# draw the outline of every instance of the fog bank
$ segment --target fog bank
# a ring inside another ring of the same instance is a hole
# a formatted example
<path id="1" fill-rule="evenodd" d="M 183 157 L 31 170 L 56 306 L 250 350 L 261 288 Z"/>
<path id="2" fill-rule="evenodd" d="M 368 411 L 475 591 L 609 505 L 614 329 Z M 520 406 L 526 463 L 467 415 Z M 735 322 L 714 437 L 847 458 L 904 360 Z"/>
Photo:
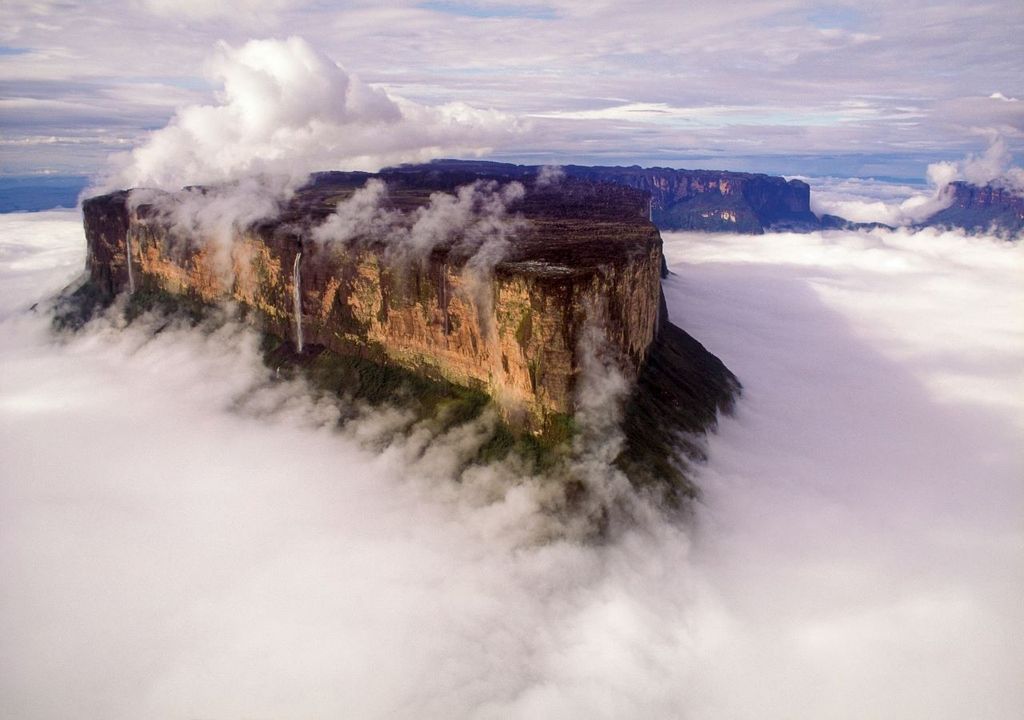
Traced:
<path id="1" fill-rule="evenodd" d="M 253 332 L 230 325 L 206 331 L 99 322 L 72 339 L 51 336 L 45 316 L 22 310 L 74 277 L 85 253 L 76 214 L 0 215 L 0 443 L 5 461 L 0 477 L 0 700 L 14 718 L 209 718 L 345 716 L 368 717 L 1015 718 L 1024 702 L 1024 615 L 1018 599 L 1024 586 L 1024 465 L 1019 440 L 1024 421 L 1023 247 L 948 232 L 748 236 L 666 234 L 671 318 L 717 353 L 745 384 L 735 417 L 723 419 L 697 480 L 706 491 L 692 527 L 645 515 L 603 546 L 537 533 L 545 488 L 516 476 L 452 483 L 443 456 L 415 456 L 401 443 L 375 452 L 357 437 L 370 423 L 339 434 L 334 405 L 313 399 L 300 384 L 269 382 Z"/>

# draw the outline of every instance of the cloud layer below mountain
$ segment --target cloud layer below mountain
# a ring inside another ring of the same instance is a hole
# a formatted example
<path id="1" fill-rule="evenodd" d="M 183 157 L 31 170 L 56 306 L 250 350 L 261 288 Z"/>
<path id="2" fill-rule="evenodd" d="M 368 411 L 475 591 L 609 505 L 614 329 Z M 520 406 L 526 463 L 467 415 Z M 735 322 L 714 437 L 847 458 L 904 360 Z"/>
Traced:
<path id="1" fill-rule="evenodd" d="M 647 517 L 605 545 L 530 540 L 539 489 L 511 478 L 503 493 L 452 483 L 440 463 L 413 463 L 400 445 L 379 452 L 332 428 L 338 411 L 291 383 L 268 383 L 252 332 L 229 325 L 210 332 L 100 322 L 73 339 L 54 339 L 44 317 L 25 310 L 75 276 L 83 255 L 80 220 L 73 212 L 0 216 L 0 443 L 5 460 L 0 487 L 0 635 L 0 698 L 16 717 L 281 717 L 338 716 L 815 718 L 1015 718 L 1022 703 L 1024 550 L 1021 433 L 1024 428 L 1023 246 L 951 233 L 839 233 L 759 236 L 667 235 L 665 249 L 675 274 L 665 285 L 672 317 L 722 357 L 746 385 L 736 416 L 723 420 L 698 477 L 706 492 L 692 527 Z"/>

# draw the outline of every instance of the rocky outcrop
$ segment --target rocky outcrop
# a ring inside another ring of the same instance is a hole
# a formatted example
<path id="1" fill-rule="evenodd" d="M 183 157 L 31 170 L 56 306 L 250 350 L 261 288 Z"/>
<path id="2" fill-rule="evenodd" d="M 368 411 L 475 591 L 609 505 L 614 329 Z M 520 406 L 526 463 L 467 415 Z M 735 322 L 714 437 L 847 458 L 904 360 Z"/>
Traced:
<path id="1" fill-rule="evenodd" d="M 181 196 L 147 192 L 142 203 L 125 191 L 89 199 L 83 204 L 90 274 L 95 285 L 108 296 L 122 291 L 171 293 L 208 303 L 229 299 L 246 308 L 251 318 L 269 332 L 297 343 L 399 366 L 488 393 L 513 418 L 538 429 L 553 416 L 572 414 L 585 329 L 599 328 L 600 352 L 611 355 L 629 378 L 639 376 L 659 328 L 661 238 L 647 218 L 647 201 L 640 191 L 572 179 L 557 187 L 536 187 L 511 202 L 503 219 L 513 228 L 511 240 L 489 264 L 480 262 L 481 249 L 456 231 L 420 254 L 397 251 L 387 236 L 369 230 L 342 243 L 318 239 L 314 230 L 332 215 L 338 202 L 350 198 L 370 177 L 359 173 L 322 174 L 296 195 L 275 219 L 232 229 L 228 238 L 182 226 L 173 211 Z M 436 192 L 453 190 L 469 179 L 459 174 L 401 172 L 380 174 L 389 188 L 379 211 L 401 219 L 388 232 L 404 231 Z"/>
<path id="2" fill-rule="evenodd" d="M 943 192 L 950 202 L 948 207 L 927 218 L 919 227 L 948 227 L 959 228 L 972 232 L 992 232 L 1002 235 L 1017 236 L 1024 230 L 1024 195 L 1009 188 L 992 184 L 980 186 L 961 181 L 949 183 Z"/>

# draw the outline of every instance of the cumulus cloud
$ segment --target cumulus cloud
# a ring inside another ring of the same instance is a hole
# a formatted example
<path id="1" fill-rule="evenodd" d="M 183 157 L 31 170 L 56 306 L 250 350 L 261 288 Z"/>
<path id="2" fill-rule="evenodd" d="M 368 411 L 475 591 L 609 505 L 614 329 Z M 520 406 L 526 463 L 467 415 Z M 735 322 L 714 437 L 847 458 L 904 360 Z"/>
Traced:
<path id="1" fill-rule="evenodd" d="M 480 153 L 514 134 L 516 123 L 508 116 L 492 110 L 480 110 L 461 103 L 426 106 L 391 95 L 358 79 L 299 37 L 282 40 L 252 40 L 237 48 L 222 42 L 209 66 L 211 80 L 222 86 L 217 105 L 190 105 L 177 111 L 167 126 L 157 131 L 130 153 L 114 157 L 117 169 L 106 185 L 126 187 L 146 186 L 176 189 L 184 185 L 223 182 L 250 174 L 283 174 L 298 178 L 316 170 L 341 169 L 375 170 L 386 164 L 425 160 L 443 154 Z"/>
<path id="2" fill-rule="evenodd" d="M 82 103 L 84 112 L 56 106 L 22 128 L 16 113 L 0 121 L 12 141 L 80 135 L 84 145 L 7 147 L 8 163 L 30 169 L 57 163 L 93 173 L 113 140 L 135 145 L 142 130 L 162 126 L 177 105 L 212 101 L 175 98 L 176 88 L 195 87 L 196 50 L 222 38 L 237 46 L 250 37 L 299 35 L 370 80 L 426 105 L 443 105 L 455 100 L 535 117 L 534 132 L 500 144 L 507 156 L 566 162 L 646 163 L 808 173 L 811 163 L 841 163 L 852 171 L 884 161 L 887 175 L 904 174 L 909 163 L 921 168 L 952 146 L 960 150 L 971 127 L 1005 127 L 1019 134 L 1009 139 L 1019 153 L 1024 105 L 990 97 L 994 90 L 1009 98 L 1022 97 L 1020 60 L 1003 50 L 1014 47 L 1024 20 L 1017 0 L 995 0 L 966 8 L 951 0 L 878 4 L 852 13 L 807 0 L 742 1 L 725 16 L 715 6 L 656 2 L 643 4 L 559 2 L 542 9 L 499 3 L 346 3 L 258 1 L 95 0 L 79 4 L 49 0 L 9 0 L 0 7 L 9 46 L 30 51 L 4 57 L 6 97 Z M 482 53 L 481 38 L 497 36 L 515 41 L 491 42 Z M 615 117 L 602 117 L 610 106 L 624 109 Z M 685 39 L 677 31 L 682 21 L 691 32 Z M 470 143 L 473 148 L 498 146 L 488 141 Z M 23 91 L 22 82 L 48 81 Z M 956 54 L 938 51 L 956 45 Z"/>
<path id="3" fill-rule="evenodd" d="M 830 178 L 807 178 L 812 186 L 811 208 L 817 215 L 828 214 L 835 215 L 854 222 L 869 223 L 880 223 L 894 227 L 912 225 L 949 206 L 950 196 L 943 191 L 952 177 L 946 178 L 940 171 L 929 170 L 930 187 L 926 189 L 920 185 L 896 184 L 868 179 Z"/>
<path id="4" fill-rule="evenodd" d="M 992 184 L 1024 193 L 1024 168 L 1013 165 L 1013 156 L 1003 136 L 996 132 L 988 132 L 989 144 L 986 150 L 980 154 L 969 154 L 962 161 L 936 163 L 928 167 L 928 179 L 939 187 L 955 180 L 963 180 L 976 185 Z"/>
<path id="5" fill-rule="evenodd" d="M 690 528 L 656 515 L 638 514 L 603 543 L 588 543 L 549 524 L 559 486 L 513 466 L 463 467 L 476 427 L 439 437 L 410 424 L 400 413 L 371 412 L 340 434 L 334 429 L 339 406 L 313 397 L 298 384 L 271 381 L 252 331 L 229 324 L 195 330 L 100 322 L 81 335 L 56 341 L 44 316 L 21 310 L 75 277 L 85 252 L 78 217 L 69 214 L 0 216 L 0 281 L 9 312 L 0 319 L 0 449 L 0 564 L 6 587 L 0 598 L 0 697 L 16 717 L 281 717 L 339 716 L 792 718 L 903 720 L 908 717 L 1016 719 L 1022 704 L 1024 539 L 1021 534 L 1024 331 L 1020 324 L 1024 246 L 938 231 L 748 236 L 667 234 L 665 248 L 674 275 L 665 285 L 670 314 L 743 377 L 745 393 L 732 418 L 723 418 L 698 479 L 705 493 Z M 594 463 L 615 443 L 606 414 L 595 408 L 576 458 Z M 620 398 L 620 383 L 596 345 L 588 361 L 593 398 Z M 570 470 L 615 492 L 618 478 L 572 463 Z"/>

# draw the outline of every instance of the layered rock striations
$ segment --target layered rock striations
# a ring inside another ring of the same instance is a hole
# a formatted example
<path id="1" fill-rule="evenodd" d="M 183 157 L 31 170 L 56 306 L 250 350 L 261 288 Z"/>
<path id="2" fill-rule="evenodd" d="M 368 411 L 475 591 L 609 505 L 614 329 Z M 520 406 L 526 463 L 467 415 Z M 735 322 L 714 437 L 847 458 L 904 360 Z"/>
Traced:
<path id="1" fill-rule="evenodd" d="M 477 174 L 399 171 L 375 176 L 386 185 L 369 220 L 341 240 L 331 238 L 331 219 L 355 201 L 371 176 L 360 173 L 326 173 L 295 194 L 273 219 L 211 232 L 180 222 L 181 206 L 207 193 L 196 188 L 181 194 L 118 192 L 84 201 L 89 275 L 103 294 L 155 291 L 190 297 L 205 303 L 230 300 L 240 304 L 267 332 L 304 344 L 394 365 L 486 392 L 512 417 L 532 428 L 541 428 L 553 416 L 572 414 L 585 328 L 598 327 L 603 352 L 611 354 L 627 377 L 639 376 L 660 327 L 661 238 L 647 217 L 647 197 L 627 188 L 575 180 L 506 194 L 497 183 L 488 184 Z M 462 224 L 425 247 L 410 241 L 425 223 L 439 221 L 456 206 L 437 202 L 434 193 L 455 191 L 470 181 L 484 203 L 504 203 L 474 225 Z"/>

